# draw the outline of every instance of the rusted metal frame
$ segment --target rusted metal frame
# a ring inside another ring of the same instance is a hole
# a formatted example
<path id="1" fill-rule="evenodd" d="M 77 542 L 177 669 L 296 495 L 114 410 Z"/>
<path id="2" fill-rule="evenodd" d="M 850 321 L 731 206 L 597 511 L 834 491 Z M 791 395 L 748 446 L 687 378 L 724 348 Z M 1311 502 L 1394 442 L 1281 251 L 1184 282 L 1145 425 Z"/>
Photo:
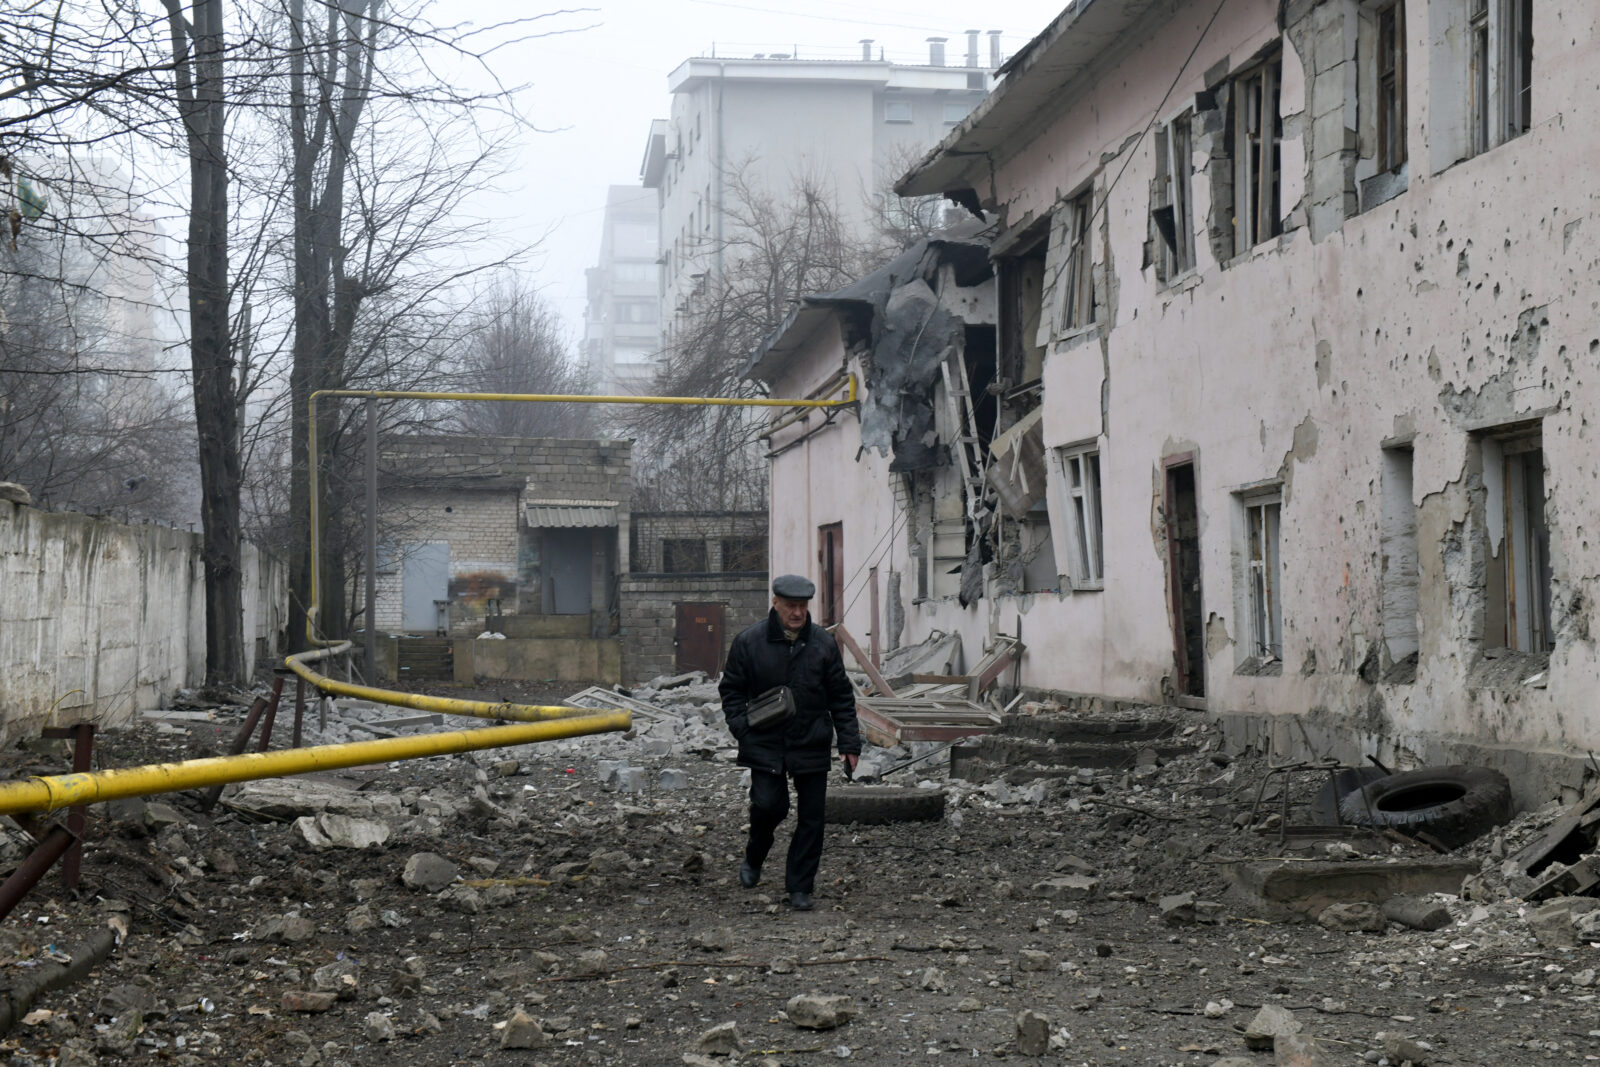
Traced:
<path id="1" fill-rule="evenodd" d="M 268 751 L 272 733 L 274 728 L 276 714 L 280 703 L 286 670 L 280 668 L 280 672 L 274 679 L 271 699 L 263 719 L 258 750 L 262 752 Z"/>
<path id="2" fill-rule="evenodd" d="M 274 712 L 282 689 L 282 678 L 277 678 L 275 682 L 271 698 L 257 697 L 249 709 L 245 721 L 238 731 L 229 749 L 228 755 L 240 755 L 245 751 L 261 717 L 270 704 Z M 221 784 L 209 788 L 201 798 L 200 807 L 203 812 L 209 812 L 220 797 L 223 788 Z M 264 743 L 260 751 L 267 750 Z"/>
<path id="3" fill-rule="evenodd" d="M 893 698 L 896 694 L 874 664 L 872 660 L 861 648 L 842 622 L 829 628 L 835 637 L 850 653 L 857 664 L 867 675 L 876 690 L 880 695 Z"/>
<path id="4" fill-rule="evenodd" d="M 59 859 L 75 845 L 81 844 L 81 838 L 65 826 L 58 823 L 52 826 L 34 850 L 12 874 L 0 886 L 0 921 L 6 917 Z"/>
<path id="5" fill-rule="evenodd" d="M 305 680 L 296 676 L 295 709 L 292 740 L 292 747 L 297 748 L 302 747 L 303 739 L 303 720 L 305 708 Z"/>
<path id="6" fill-rule="evenodd" d="M 71 739 L 74 743 L 73 772 L 82 774 L 92 769 L 93 736 L 96 728 L 92 722 L 78 722 L 66 727 L 45 728 L 42 733 L 44 737 L 55 739 Z M 69 809 L 67 828 L 75 839 L 66 852 L 62 868 L 64 886 L 70 891 L 77 889 L 80 878 L 82 854 L 82 839 L 86 824 L 86 806 L 77 806 Z"/>

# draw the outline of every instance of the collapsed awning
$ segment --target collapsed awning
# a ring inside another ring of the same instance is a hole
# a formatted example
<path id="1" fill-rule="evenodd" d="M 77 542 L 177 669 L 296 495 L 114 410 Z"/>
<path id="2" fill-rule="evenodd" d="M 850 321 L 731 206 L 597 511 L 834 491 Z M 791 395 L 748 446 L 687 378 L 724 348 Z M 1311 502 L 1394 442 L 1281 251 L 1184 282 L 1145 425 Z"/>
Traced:
<path id="1" fill-rule="evenodd" d="M 525 524 L 531 528 L 580 528 L 613 527 L 618 525 L 618 501 L 604 500 L 547 500 L 524 500 L 523 511 Z"/>

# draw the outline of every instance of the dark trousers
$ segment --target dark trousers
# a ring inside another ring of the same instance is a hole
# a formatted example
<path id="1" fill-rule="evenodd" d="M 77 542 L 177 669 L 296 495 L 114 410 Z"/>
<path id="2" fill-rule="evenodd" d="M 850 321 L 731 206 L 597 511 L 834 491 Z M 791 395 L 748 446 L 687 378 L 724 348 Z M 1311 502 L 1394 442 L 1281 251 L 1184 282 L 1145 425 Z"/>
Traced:
<path id="1" fill-rule="evenodd" d="M 796 826 L 788 849 L 785 876 L 786 892 L 812 893 L 822 851 L 827 773 L 793 774 L 796 799 Z M 746 849 L 746 861 L 760 869 L 772 846 L 776 830 L 789 812 L 789 790 L 785 775 L 759 770 L 751 770 L 751 800 L 749 837 Z"/>

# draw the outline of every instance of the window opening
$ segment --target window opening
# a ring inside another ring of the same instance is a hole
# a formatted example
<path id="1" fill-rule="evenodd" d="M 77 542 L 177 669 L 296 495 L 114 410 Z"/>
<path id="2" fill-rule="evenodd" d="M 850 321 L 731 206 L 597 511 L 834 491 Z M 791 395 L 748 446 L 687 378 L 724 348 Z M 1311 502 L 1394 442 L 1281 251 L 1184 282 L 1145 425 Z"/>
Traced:
<path id="1" fill-rule="evenodd" d="M 1195 266 L 1194 235 L 1191 190 L 1192 158 L 1192 111 L 1186 111 L 1158 132 L 1155 144 L 1157 159 L 1158 194 L 1159 203 L 1151 215 L 1161 241 L 1157 276 L 1164 281 L 1169 281 Z"/>
<path id="2" fill-rule="evenodd" d="M 1377 77 L 1377 129 L 1378 167 L 1380 172 L 1394 170 L 1407 160 L 1404 30 L 1404 2 L 1397 2 L 1378 14 Z"/>
<path id="3" fill-rule="evenodd" d="M 842 522 L 818 527 L 819 545 L 818 551 L 819 573 L 817 609 L 819 623 L 824 626 L 832 626 L 842 621 L 843 601 L 844 569 L 842 538 Z"/>
<path id="4" fill-rule="evenodd" d="M 1392 681 L 1409 680 L 1414 676 L 1414 662 L 1419 649 L 1419 555 L 1415 508 L 1413 504 L 1413 450 L 1409 447 L 1385 449 L 1383 453 L 1380 543 L 1383 634 L 1386 672 L 1409 663 L 1413 665 L 1405 678 L 1385 678 Z"/>
<path id="5" fill-rule="evenodd" d="M 1098 449 L 1093 446 L 1063 449 L 1059 453 L 1064 475 L 1070 516 L 1068 531 L 1069 539 L 1070 578 L 1074 589 L 1103 588 L 1103 571 L 1100 458 Z"/>
<path id="6" fill-rule="evenodd" d="M 1281 233 L 1280 201 L 1282 124 L 1279 103 L 1282 58 L 1274 58 L 1235 79 L 1232 84 L 1231 145 L 1234 174 L 1234 254 L 1241 254 L 1255 245 Z"/>
<path id="7" fill-rule="evenodd" d="M 723 538 L 721 544 L 723 565 L 722 569 L 726 572 L 764 572 L 767 568 L 767 542 L 764 537 L 742 536 Z"/>
<path id="8" fill-rule="evenodd" d="M 1067 245 L 1061 312 L 1058 333 L 1086 327 L 1095 321 L 1095 310 L 1092 271 L 1091 221 L 1093 214 L 1093 195 L 1091 189 L 1068 201 L 1063 208 L 1065 213 L 1063 238 Z"/>
<path id="9" fill-rule="evenodd" d="M 1257 500 L 1246 502 L 1246 518 L 1248 533 L 1248 569 L 1250 586 L 1251 636 L 1253 655 L 1263 660 L 1282 660 L 1282 648 L 1280 557 L 1281 499 L 1275 498 Z"/>
<path id="10" fill-rule="evenodd" d="M 1543 652 L 1553 648 L 1550 595 L 1549 531 L 1545 516 L 1545 490 L 1542 439 L 1538 433 L 1484 439 L 1483 448 L 1486 517 L 1489 525 L 1488 597 L 1484 631 L 1486 645 L 1526 652 Z"/>
<path id="11" fill-rule="evenodd" d="M 704 539 L 676 538 L 668 538 L 662 540 L 663 562 L 663 572 L 668 573 L 706 573 L 708 569 L 707 548 Z"/>
<path id="12" fill-rule="evenodd" d="M 1042 375 L 1044 348 L 1038 343 L 1048 238 L 1048 220 L 1042 220 L 1019 241 L 1015 251 L 997 259 L 997 281 L 1000 305 L 999 341 L 1000 345 L 1000 375 L 1010 387 L 1038 380 Z"/>

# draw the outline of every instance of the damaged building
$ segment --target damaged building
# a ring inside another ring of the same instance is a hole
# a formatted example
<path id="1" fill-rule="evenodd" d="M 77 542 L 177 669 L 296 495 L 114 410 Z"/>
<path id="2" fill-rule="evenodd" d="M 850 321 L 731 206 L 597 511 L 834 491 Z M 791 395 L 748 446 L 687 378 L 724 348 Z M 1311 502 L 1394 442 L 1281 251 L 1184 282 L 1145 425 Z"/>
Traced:
<path id="1" fill-rule="evenodd" d="M 818 575 L 818 620 L 841 622 L 878 652 L 944 633 L 960 634 L 968 666 L 1002 635 L 1022 636 L 1024 687 L 1182 704 L 1227 718 L 1240 738 L 1352 760 L 1489 763 L 1508 771 L 1523 800 L 1582 783 L 1583 763 L 1564 757 L 1600 744 L 1600 726 L 1577 710 L 1600 673 L 1591 627 L 1600 557 L 1581 498 L 1600 470 L 1586 440 L 1600 393 L 1585 381 L 1600 353 L 1596 194 L 1582 164 L 1595 158 L 1599 10 L 1583 0 L 1236 0 L 1100 0 L 1071 5 L 1005 66 L 991 95 L 897 185 L 902 196 L 942 194 L 975 213 L 967 228 L 922 243 L 851 287 L 807 299 L 753 358 L 748 372 L 782 396 L 821 395 L 851 373 L 862 383 L 859 413 L 789 416 L 772 423 L 772 567 Z"/>

